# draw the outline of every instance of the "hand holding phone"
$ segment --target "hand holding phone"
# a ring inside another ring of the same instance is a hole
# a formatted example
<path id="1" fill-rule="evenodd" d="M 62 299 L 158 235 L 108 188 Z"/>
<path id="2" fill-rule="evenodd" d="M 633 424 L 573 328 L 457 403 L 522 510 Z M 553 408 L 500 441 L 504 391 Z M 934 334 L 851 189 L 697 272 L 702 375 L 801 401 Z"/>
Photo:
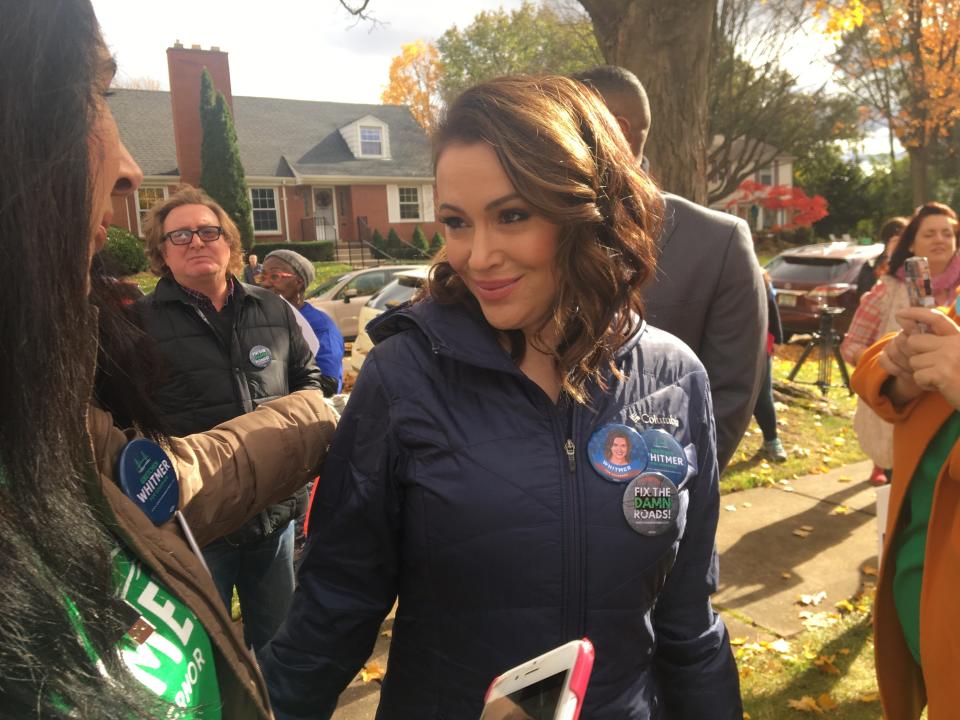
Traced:
<path id="1" fill-rule="evenodd" d="M 594 650 L 589 640 L 585 639 L 570 642 L 511 669 L 494 679 L 486 694 L 481 720 L 576 720 L 580 713 L 594 658 Z"/>
<path id="2" fill-rule="evenodd" d="M 927 257 L 915 256 L 906 259 L 904 266 L 905 277 L 910 305 L 914 307 L 933 308 L 936 304 L 932 291 L 932 284 Z M 925 323 L 918 323 L 919 332 L 926 332 L 930 329 Z"/>

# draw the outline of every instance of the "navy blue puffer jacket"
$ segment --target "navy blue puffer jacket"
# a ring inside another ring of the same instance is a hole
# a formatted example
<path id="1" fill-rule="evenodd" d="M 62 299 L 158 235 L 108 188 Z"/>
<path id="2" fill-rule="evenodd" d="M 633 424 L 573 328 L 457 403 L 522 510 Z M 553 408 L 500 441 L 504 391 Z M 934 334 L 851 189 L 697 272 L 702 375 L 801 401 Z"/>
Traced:
<path id="1" fill-rule="evenodd" d="M 725 627 L 709 602 L 719 572 L 714 541 L 719 502 L 714 433 L 707 376 L 693 353 L 674 337 L 645 325 L 616 358 L 624 380 L 611 377 L 608 392 L 594 391 L 591 410 L 580 405 L 565 413 L 519 371 L 487 325 L 464 308 L 427 301 L 382 315 L 369 329 L 377 344 L 367 359 L 323 469 L 311 520 L 311 535 L 291 613 L 261 659 L 277 718 L 329 718 L 338 696 L 370 655 L 381 621 L 400 596 L 378 715 L 380 720 L 477 720 L 490 680 L 512 666 L 570 640 L 586 636 L 596 645 L 596 661 L 582 718 L 620 720 L 739 720 L 742 716 L 737 673 Z M 624 486 L 599 477 L 587 459 L 587 445 L 595 430 L 612 423 L 668 430 L 683 446 L 694 470 L 680 487 L 678 523 L 661 536 L 642 536 L 626 525 L 622 508 Z M 564 448 L 568 438 L 575 442 L 572 462 Z"/>

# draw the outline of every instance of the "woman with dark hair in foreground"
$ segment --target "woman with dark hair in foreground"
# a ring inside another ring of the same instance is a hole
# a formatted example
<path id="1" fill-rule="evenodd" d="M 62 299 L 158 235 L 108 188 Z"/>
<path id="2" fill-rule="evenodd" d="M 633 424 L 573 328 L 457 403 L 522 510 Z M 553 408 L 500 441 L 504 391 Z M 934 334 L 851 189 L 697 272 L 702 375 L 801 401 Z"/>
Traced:
<path id="1" fill-rule="evenodd" d="M 0 26 L 0 255 L 16 269 L 0 285 L 0 329 L 6 345 L 0 360 L 0 656 L 0 703 L 5 717 L 160 718 L 268 718 L 270 713 L 265 690 L 252 657 L 224 610 L 212 582 L 178 522 L 170 518 L 156 525 L 117 485 L 119 455 L 136 434 L 118 430 L 108 414 L 90 404 L 97 353 L 97 316 L 89 301 L 91 256 L 104 244 L 112 213 L 112 198 L 135 191 L 142 174 L 121 143 L 105 98 L 115 70 L 88 0 L 51 0 L 43 2 L 3 2 Z M 207 433 L 145 447 L 168 454 L 179 481 L 179 506 L 200 545 L 232 530 L 258 509 L 311 478 L 334 426 L 318 391 L 285 398 Z"/>
<path id="2" fill-rule="evenodd" d="M 713 420 L 706 373 L 694 354 L 676 338 L 644 324 L 640 288 L 653 271 L 662 204 L 657 188 L 636 166 L 612 116 L 585 88 L 567 78 L 501 78 L 468 90 L 452 104 L 434 136 L 439 218 L 448 226 L 445 252 L 432 269 L 424 297 L 381 316 L 367 328 L 375 342 L 342 419 L 314 499 L 311 530 L 291 614 L 260 658 L 278 718 L 329 718 L 340 694 L 369 656 L 383 618 L 399 600 L 377 718 L 477 720 L 491 679 L 509 668 L 573 639 L 589 637 L 597 655 L 582 717 L 594 720 L 739 720 L 742 716 L 737 673 L 725 627 L 708 600 L 718 581 L 715 541 L 719 496 Z M 604 469 L 604 440 L 622 426 L 633 440 L 636 474 L 624 476 Z"/>

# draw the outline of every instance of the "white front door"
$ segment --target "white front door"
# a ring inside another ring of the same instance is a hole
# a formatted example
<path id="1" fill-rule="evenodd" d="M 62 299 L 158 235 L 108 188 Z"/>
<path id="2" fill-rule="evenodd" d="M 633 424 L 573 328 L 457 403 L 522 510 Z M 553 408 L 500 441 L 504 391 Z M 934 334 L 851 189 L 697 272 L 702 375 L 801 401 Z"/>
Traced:
<path id="1" fill-rule="evenodd" d="M 336 211 L 334 190 L 330 187 L 313 188 L 314 200 L 314 219 L 316 231 L 316 237 L 318 241 L 337 241 Z"/>

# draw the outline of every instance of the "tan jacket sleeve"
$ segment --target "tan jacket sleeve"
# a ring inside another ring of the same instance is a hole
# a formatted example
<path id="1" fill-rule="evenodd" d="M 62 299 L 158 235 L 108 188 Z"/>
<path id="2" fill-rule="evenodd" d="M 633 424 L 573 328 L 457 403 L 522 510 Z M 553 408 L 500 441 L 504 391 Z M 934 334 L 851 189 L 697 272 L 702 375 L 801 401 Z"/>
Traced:
<path id="1" fill-rule="evenodd" d="M 256 410 L 221 424 L 209 431 L 181 438 L 170 438 L 165 448 L 172 459 L 180 485 L 180 506 L 200 546 L 233 531 L 266 506 L 287 497 L 315 476 L 331 442 L 336 420 L 319 390 L 304 390 L 259 406 Z M 99 472 L 113 477 L 120 450 L 137 434 L 114 427 L 108 413 L 91 407 L 89 421 Z"/>

